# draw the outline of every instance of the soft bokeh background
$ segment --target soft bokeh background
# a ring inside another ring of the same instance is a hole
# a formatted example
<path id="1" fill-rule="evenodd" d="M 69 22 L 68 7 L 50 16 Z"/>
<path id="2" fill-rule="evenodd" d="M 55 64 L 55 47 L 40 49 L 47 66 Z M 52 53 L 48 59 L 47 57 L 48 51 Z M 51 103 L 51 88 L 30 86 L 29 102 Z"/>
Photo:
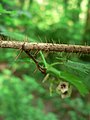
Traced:
<path id="1" fill-rule="evenodd" d="M 15 62 L 15 59 L 19 52 L 19 50 L 0 49 L 0 120 L 51 120 L 90 120 L 90 94 L 83 97 L 75 90 L 70 98 L 66 99 L 61 99 L 61 97 L 55 93 L 50 97 L 49 90 L 49 82 L 43 83 L 42 82 L 44 75 L 37 70 L 34 74 L 34 71 L 36 68 L 35 64 L 31 62 L 23 52 Z M 22 41 L 26 40 L 28 35 L 28 41 L 47 42 L 73 44 L 90 45 L 90 0 L 0 0 L 0 32 L 14 39 Z M 90 61 L 90 55 L 75 55 L 71 54 L 70 58 L 75 60 L 79 59 L 81 61 L 89 63 Z M 59 56 L 55 53 L 45 53 L 47 59 L 49 63 L 53 63 L 55 56 L 53 55 Z M 39 56 L 36 58 L 39 59 Z M 5 35 L 4 38 L 5 40 Z"/>

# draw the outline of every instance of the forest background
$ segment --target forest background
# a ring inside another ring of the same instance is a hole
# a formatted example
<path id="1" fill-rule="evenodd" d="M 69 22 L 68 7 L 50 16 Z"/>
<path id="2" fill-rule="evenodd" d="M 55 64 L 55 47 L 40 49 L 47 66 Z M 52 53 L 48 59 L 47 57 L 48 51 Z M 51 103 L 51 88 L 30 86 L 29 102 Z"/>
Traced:
<path id="1" fill-rule="evenodd" d="M 90 95 L 86 94 L 84 97 L 79 93 L 77 89 L 73 87 L 73 92 L 70 98 L 62 99 L 60 95 L 58 95 L 55 91 L 51 97 L 49 93 L 50 85 L 50 79 L 57 79 L 52 75 L 46 82 L 42 82 L 45 76 L 38 70 L 35 73 L 36 67 L 35 63 L 31 60 L 23 53 L 19 56 L 17 60 L 15 60 L 19 53 L 19 50 L 7 49 L 0 48 L 0 120 L 51 120 L 49 119 L 56 120 L 90 120 Z M 90 0 L 12 0 L 0 0 L 0 36 L 5 40 L 9 40 L 11 38 L 19 41 L 40 42 L 50 43 L 55 43 L 79 45 L 86 45 L 84 46 L 90 45 Z M 75 74 L 74 68 L 77 67 L 79 68 L 82 63 L 83 68 L 79 72 L 80 77 L 86 81 L 89 88 L 90 88 L 89 82 L 90 80 L 90 55 L 81 54 L 77 53 L 78 54 L 57 53 L 55 52 L 51 53 L 47 52 L 43 52 L 44 55 L 49 64 L 59 61 L 65 61 L 70 60 L 66 67 L 62 65 L 58 66 L 63 70 L 70 71 L 71 74 Z M 40 55 L 39 53 L 36 58 L 42 63 Z M 83 74 L 83 71 L 86 70 L 86 65 L 88 70 L 88 74 Z M 33 55 L 36 51 L 31 51 Z"/>

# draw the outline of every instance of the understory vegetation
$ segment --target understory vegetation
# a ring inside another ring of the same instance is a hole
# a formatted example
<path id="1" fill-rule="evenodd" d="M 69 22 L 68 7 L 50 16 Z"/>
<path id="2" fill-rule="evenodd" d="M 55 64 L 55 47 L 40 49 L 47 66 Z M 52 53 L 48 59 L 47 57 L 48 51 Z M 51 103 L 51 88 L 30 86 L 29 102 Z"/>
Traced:
<path id="1" fill-rule="evenodd" d="M 4 48 L 0 48 L 0 120 L 51 120 L 90 120 L 90 59 L 90 55 L 88 54 L 77 53 L 53 52 L 46 52 L 33 50 L 29 51 L 31 58 L 33 55 L 34 60 L 26 55 L 24 51 L 14 49 Z M 90 0 L 12 0 L 14 1 L 6 0 L 0 0 L 0 38 L 4 41 L 13 41 L 13 40 L 26 42 L 49 43 L 67 44 L 77 45 L 90 46 Z M 37 62 L 33 61 L 36 60 Z"/>

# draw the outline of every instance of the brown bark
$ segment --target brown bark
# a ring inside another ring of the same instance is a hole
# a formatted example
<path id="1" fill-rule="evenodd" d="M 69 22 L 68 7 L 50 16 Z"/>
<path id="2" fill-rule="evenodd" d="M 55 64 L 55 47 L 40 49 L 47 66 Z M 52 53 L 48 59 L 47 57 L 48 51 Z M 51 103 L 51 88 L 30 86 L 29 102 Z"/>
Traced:
<path id="1" fill-rule="evenodd" d="M 78 45 L 74 45 L 60 44 L 46 43 L 32 43 L 26 42 L 12 41 L 6 41 L 0 40 L 0 47 L 3 48 L 9 48 L 18 49 L 22 49 L 23 46 L 24 50 L 39 50 L 46 51 L 50 52 L 48 51 L 60 52 L 75 53 L 77 53 L 90 54 L 90 46 L 84 46 Z"/>

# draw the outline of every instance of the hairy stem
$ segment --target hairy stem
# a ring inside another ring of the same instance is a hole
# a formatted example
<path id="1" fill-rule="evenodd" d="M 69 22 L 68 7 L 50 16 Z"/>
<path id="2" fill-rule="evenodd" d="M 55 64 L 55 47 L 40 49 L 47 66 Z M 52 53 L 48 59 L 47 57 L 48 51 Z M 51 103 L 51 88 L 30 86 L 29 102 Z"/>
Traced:
<path id="1" fill-rule="evenodd" d="M 48 51 L 62 52 L 73 53 L 77 53 L 90 54 L 90 46 L 84 46 L 78 45 L 74 45 L 60 44 L 46 43 L 32 43 L 26 42 L 12 41 L 4 41 L 0 39 L 0 47 L 3 48 L 9 48 L 18 49 L 22 48 L 22 47 L 24 43 L 24 50 L 39 50 L 46 51 L 50 52 Z"/>

